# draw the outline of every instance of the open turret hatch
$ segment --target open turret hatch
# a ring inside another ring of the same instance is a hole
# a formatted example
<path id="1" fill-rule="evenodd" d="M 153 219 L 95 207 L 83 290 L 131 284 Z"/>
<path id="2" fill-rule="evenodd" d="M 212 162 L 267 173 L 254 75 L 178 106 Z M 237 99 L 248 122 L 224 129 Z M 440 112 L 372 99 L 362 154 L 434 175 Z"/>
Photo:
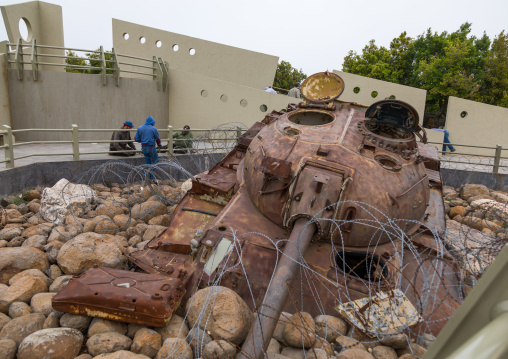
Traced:
<path id="1" fill-rule="evenodd" d="M 333 105 L 333 100 L 337 99 L 341 95 L 344 90 L 344 82 L 342 78 L 335 74 L 327 71 L 325 72 L 317 73 L 308 77 L 303 83 L 301 87 L 302 93 L 304 100 L 301 105 L 304 107 L 327 107 L 331 108 Z"/>

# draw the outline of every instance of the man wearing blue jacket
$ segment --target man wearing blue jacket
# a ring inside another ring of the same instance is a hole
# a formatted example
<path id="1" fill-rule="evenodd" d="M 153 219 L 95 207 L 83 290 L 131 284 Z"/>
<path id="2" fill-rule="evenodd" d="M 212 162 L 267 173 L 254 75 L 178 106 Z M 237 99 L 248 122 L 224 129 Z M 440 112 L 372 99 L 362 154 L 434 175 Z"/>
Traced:
<path id="1" fill-rule="evenodd" d="M 154 125 L 155 121 L 152 116 L 148 116 L 146 120 L 144 125 L 138 127 L 135 136 L 135 141 L 141 143 L 141 147 L 145 160 L 145 164 L 153 164 L 158 163 L 158 156 L 157 151 L 155 146 L 161 146 L 161 141 L 157 130 Z"/>

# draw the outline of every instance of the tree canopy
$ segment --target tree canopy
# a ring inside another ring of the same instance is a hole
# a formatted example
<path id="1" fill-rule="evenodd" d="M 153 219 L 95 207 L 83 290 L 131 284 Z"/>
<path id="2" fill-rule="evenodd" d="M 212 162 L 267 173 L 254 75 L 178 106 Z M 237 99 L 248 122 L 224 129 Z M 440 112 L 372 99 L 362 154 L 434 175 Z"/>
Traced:
<path id="1" fill-rule="evenodd" d="M 392 40 L 389 48 L 378 46 L 373 39 L 363 49 L 361 54 L 352 51 L 344 58 L 343 71 L 377 79 L 420 88 L 427 89 L 426 114 L 439 119 L 444 117 L 449 96 L 453 96 L 483 102 L 494 105 L 508 107 L 508 36 L 503 32 L 492 41 L 484 32 L 482 37 L 471 36 L 471 23 L 464 23 L 457 31 L 450 33 L 446 32 L 438 33 L 430 29 L 415 38 L 410 37 L 404 32 Z"/>
<path id="2" fill-rule="evenodd" d="M 274 87 L 281 89 L 289 90 L 294 87 L 294 83 L 300 83 L 307 78 L 307 75 L 303 73 L 301 69 L 299 70 L 292 67 L 290 63 L 285 61 L 281 61 L 278 65 L 277 68 L 274 81 L 273 86 Z"/>
<path id="3" fill-rule="evenodd" d="M 74 58 L 66 58 L 66 63 L 67 65 L 97 67 L 103 67 L 100 59 L 100 54 L 96 52 L 86 53 L 85 54 L 86 57 L 81 57 L 72 51 L 68 49 L 66 56 Z M 75 68 L 68 66 L 66 68 L 66 72 L 84 73 L 91 74 L 100 74 L 102 70 L 89 69 L 85 69 Z M 113 63 L 106 60 L 113 60 L 113 55 L 111 51 L 104 51 L 104 55 L 106 62 L 106 68 L 113 69 Z M 113 74 L 113 70 L 107 70 L 106 73 L 109 74 Z M 96 51 L 100 51 L 100 48 L 96 50 Z"/>

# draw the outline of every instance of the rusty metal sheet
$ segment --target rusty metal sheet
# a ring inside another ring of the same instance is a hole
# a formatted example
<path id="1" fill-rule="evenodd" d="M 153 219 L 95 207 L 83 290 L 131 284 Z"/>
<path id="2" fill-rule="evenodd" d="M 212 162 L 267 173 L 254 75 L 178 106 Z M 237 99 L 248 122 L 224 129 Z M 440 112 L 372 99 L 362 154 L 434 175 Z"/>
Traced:
<path id="1" fill-rule="evenodd" d="M 240 148 L 247 149 L 249 146 L 253 138 L 259 133 L 261 129 L 265 127 L 265 124 L 264 124 L 260 122 L 256 122 L 251 128 L 241 135 L 239 139 L 238 140 L 238 144 Z M 268 116 L 272 115 L 270 114 L 271 115 L 266 115 Z"/>
<path id="2" fill-rule="evenodd" d="M 178 307 L 182 298 L 186 292 L 180 279 L 159 275 L 138 273 L 102 267 L 95 267 L 74 278 L 52 299 L 53 310 L 74 314 L 83 315 L 136 324 L 161 327 L 165 325 L 171 318 L 173 313 Z"/>
<path id="3" fill-rule="evenodd" d="M 234 188 L 236 184 L 236 171 L 221 167 L 217 167 L 208 173 L 202 173 L 192 178 L 192 191 L 197 194 L 201 194 L 205 193 L 214 196 L 218 196 L 231 197 Z"/>
<path id="4" fill-rule="evenodd" d="M 202 196 L 198 196 L 188 192 L 174 211 L 170 225 L 166 231 L 149 242 L 146 247 L 148 249 L 158 249 L 175 253 L 189 254 L 191 250 L 190 242 L 198 229 L 206 230 L 210 224 L 222 210 L 225 207 L 219 204 L 202 199 Z"/>
<path id="5" fill-rule="evenodd" d="M 425 167 L 435 171 L 439 171 L 440 167 L 440 161 L 438 149 L 434 145 L 426 144 L 418 142 L 418 151 L 423 160 Z"/>

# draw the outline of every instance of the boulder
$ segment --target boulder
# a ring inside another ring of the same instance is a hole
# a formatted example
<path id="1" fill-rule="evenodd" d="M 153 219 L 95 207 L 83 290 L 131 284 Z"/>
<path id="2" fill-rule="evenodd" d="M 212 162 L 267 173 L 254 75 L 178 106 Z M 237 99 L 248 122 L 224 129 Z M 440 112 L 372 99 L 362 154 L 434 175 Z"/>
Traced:
<path id="1" fill-rule="evenodd" d="M 492 198 L 496 201 L 504 204 L 508 204 L 508 196 L 506 193 L 496 192 L 492 192 L 491 194 Z"/>
<path id="2" fill-rule="evenodd" d="M 20 236 L 16 237 L 15 237 L 8 242 L 6 246 L 9 247 L 18 247 L 22 246 L 22 245 L 26 239 L 26 237 Z"/>
<path id="3" fill-rule="evenodd" d="M 59 323 L 61 327 L 70 328 L 78 330 L 83 333 L 86 333 L 93 318 L 89 317 L 80 315 L 65 313 L 60 317 Z"/>
<path id="4" fill-rule="evenodd" d="M 94 231 L 97 224 L 95 221 L 91 220 L 90 220 L 86 222 L 85 223 L 83 227 L 83 232 L 92 232 Z"/>
<path id="5" fill-rule="evenodd" d="M 416 341 L 416 343 L 426 349 L 430 349 L 428 348 L 432 345 L 436 338 L 431 334 L 425 333 L 419 335 Z"/>
<path id="6" fill-rule="evenodd" d="M 40 235 L 45 237 L 47 238 L 48 237 L 50 232 L 51 232 L 54 225 L 50 223 L 42 223 L 44 224 L 40 224 L 33 226 L 32 226 L 23 230 L 22 235 L 23 236 L 28 238 L 36 235 Z"/>
<path id="7" fill-rule="evenodd" d="M 188 335 L 186 338 L 189 344 L 194 351 L 197 348 L 202 348 L 212 341 L 212 338 L 203 330 L 199 328 L 195 327 L 190 330 Z"/>
<path id="8" fill-rule="evenodd" d="M 489 190 L 486 186 L 478 184 L 466 184 L 460 187 L 460 197 L 465 200 L 466 200 L 471 197 L 481 195 L 490 195 L 490 191 Z"/>
<path id="9" fill-rule="evenodd" d="M 158 328 L 154 329 L 161 335 L 163 341 L 169 338 L 186 338 L 189 333 L 189 328 L 187 324 L 183 318 L 175 314 L 173 314 L 169 322 L 163 327 Z"/>
<path id="10" fill-rule="evenodd" d="M 117 203 L 105 203 L 98 206 L 95 211 L 97 215 L 103 215 L 107 216 L 112 219 L 117 215 L 122 215 L 125 213 L 124 212 L 121 205 Z"/>
<path id="11" fill-rule="evenodd" d="M 68 282 L 74 277 L 71 275 L 62 275 L 54 280 L 54 282 L 50 285 L 49 290 L 49 291 L 53 293 L 57 293 L 64 287 L 68 284 Z"/>
<path id="12" fill-rule="evenodd" d="M 204 346 L 202 356 L 203 359 L 229 358 L 234 358 L 236 353 L 236 348 L 231 344 L 226 341 L 222 340 L 215 340 L 210 342 Z"/>
<path id="13" fill-rule="evenodd" d="M 38 269 L 28 269 L 15 275 L 9 280 L 9 285 L 11 285 L 18 280 L 29 276 L 33 277 L 37 277 L 43 279 L 47 286 L 50 286 L 52 282 L 53 281 L 49 278 L 42 272 Z"/>
<path id="14" fill-rule="evenodd" d="M 300 348 L 287 347 L 283 348 L 280 354 L 284 356 L 285 357 L 296 359 L 304 359 L 305 357 L 305 351 Z"/>
<path id="15" fill-rule="evenodd" d="M 147 223 L 151 219 L 161 215 L 167 214 L 167 209 L 165 205 L 159 202 L 153 201 L 150 201 L 139 204 L 135 204 L 132 209 L 131 213 L 134 219 L 141 220 Z"/>
<path id="16" fill-rule="evenodd" d="M 349 349 L 340 353 L 336 358 L 337 359 L 374 359 L 374 357 L 367 351 L 359 349 Z"/>
<path id="17" fill-rule="evenodd" d="M 33 189 L 25 192 L 23 198 L 27 201 L 31 201 L 35 199 L 41 199 L 41 193 L 38 191 L 34 189 Z"/>
<path id="18" fill-rule="evenodd" d="M 384 345 L 395 349 L 401 349 L 407 347 L 410 342 L 410 341 L 407 336 L 403 333 L 397 333 L 399 334 L 388 335 L 381 337 L 380 338 L 380 343 Z"/>
<path id="19" fill-rule="evenodd" d="M 375 359 L 398 359 L 398 356 L 396 352 L 393 348 L 387 346 L 379 345 L 381 346 L 377 346 L 372 349 L 372 354 Z"/>
<path id="20" fill-rule="evenodd" d="M 67 207 L 76 207 L 89 208 L 91 204 L 96 196 L 96 194 L 89 186 L 78 184 L 74 184 L 63 178 L 56 183 L 53 187 L 44 189 L 41 198 L 41 203 L 40 212 L 45 220 L 59 225 L 64 224 L 66 216 L 68 212 Z"/>
<path id="21" fill-rule="evenodd" d="M 16 227 L 11 227 L 0 230 L 0 240 L 10 241 L 11 240 L 16 237 L 17 237 L 21 236 L 23 228 L 18 226 Z"/>
<path id="22" fill-rule="evenodd" d="M 105 333 L 96 334 L 92 336 L 87 340 L 86 345 L 89 353 L 95 356 L 105 353 L 112 353 L 121 350 L 129 350 L 132 344 L 132 340 L 124 335 L 120 334 L 116 332 L 103 332 Z"/>
<path id="23" fill-rule="evenodd" d="M 168 227 L 170 224 L 171 220 L 171 216 L 169 214 L 165 214 L 153 218 L 148 221 L 148 224 L 151 225 L 158 225 Z"/>
<path id="24" fill-rule="evenodd" d="M 3 294 L 0 298 L 0 312 L 6 313 L 10 305 L 15 302 L 24 302 L 28 303 L 35 294 L 48 291 L 48 287 L 42 278 L 36 277 L 26 276 L 23 280 L 19 280 L 13 283 Z"/>
<path id="25" fill-rule="evenodd" d="M 35 235 L 28 238 L 23 242 L 22 246 L 29 246 L 34 247 L 42 251 L 44 250 L 44 247 L 47 242 L 47 237 L 42 235 Z"/>
<path id="26" fill-rule="evenodd" d="M 267 353 L 273 353 L 280 354 L 281 349 L 281 345 L 276 339 L 272 338 L 271 338 L 267 349 L 266 352 Z"/>
<path id="27" fill-rule="evenodd" d="M 153 330 L 146 328 L 142 328 L 136 332 L 130 350 L 137 354 L 141 354 L 145 355 L 150 358 L 154 358 L 160 349 L 162 345 L 162 339 L 160 334 Z"/>
<path id="28" fill-rule="evenodd" d="M 60 315 L 62 314 L 61 312 L 53 311 L 47 316 L 47 317 L 43 325 L 43 329 L 47 329 L 56 328 L 60 327 L 59 322 Z"/>
<path id="29" fill-rule="evenodd" d="M 333 316 L 325 315 L 320 315 L 315 318 L 316 334 L 320 337 L 332 342 L 340 335 L 345 335 L 347 331 L 347 326 L 345 322 L 341 319 Z"/>
<path id="30" fill-rule="evenodd" d="M 150 241 L 155 238 L 162 234 L 167 228 L 167 227 L 156 225 L 149 225 L 142 237 L 143 241 Z"/>
<path id="31" fill-rule="evenodd" d="M 41 313 L 47 316 L 53 311 L 52 304 L 52 299 L 57 293 L 36 293 L 32 298 L 30 302 L 30 307 L 33 313 Z"/>
<path id="32" fill-rule="evenodd" d="M 450 209 L 449 215 L 452 219 L 457 215 L 464 217 L 467 213 L 466 209 L 462 206 L 455 206 Z"/>
<path id="33" fill-rule="evenodd" d="M 33 313 L 16 318 L 11 320 L 4 326 L 0 332 L 0 339 L 11 339 L 15 341 L 18 346 L 27 336 L 33 333 L 43 329 L 43 325 L 46 318 L 43 314 L 39 313 Z"/>
<path id="34" fill-rule="evenodd" d="M 102 235 L 88 232 L 77 236 L 63 245 L 59 252 L 57 259 L 58 264 L 65 274 L 79 274 L 90 268 L 95 264 L 112 268 L 121 269 L 125 269 L 127 264 L 127 259 L 123 254 L 118 244 L 117 239 L 113 236 L 105 234 Z"/>
<path id="35" fill-rule="evenodd" d="M 252 315 L 250 310 L 246 304 L 237 293 L 226 287 L 214 286 L 197 291 L 186 303 L 187 320 L 191 327 L 198 326 L 202 329 L 207 331 L 212 337 L 217 339 L 221 338 L 235 344 L 240 344 L 245 338 L 251 326 L 252 320 Z"/>
<path id="36" fill-rule="evenodd" d="M 52 281 L 52 282 L 59 277 L 62 276 L 62 273 L 58 265 L 52 264 L 46 272 L 46 273 Z"/>
<path id="37" fill-rule="evenodd" d="M 17 345 L 15 341 L 10 339 L 0 339 L 0 358 L 7 359 L 15 359 L 15 355 L 17 350 Z"/>
<path id="38" fill-rule="evenodd" d="M 36 248 L 30 247 L 20 247 L 16 248 L 0 248 L 0 283 L 7 284 L 8 282 L 14 275 L 27 269 L 38 269 L 43 272 L 49 268 L 49 263 L 44 253 Z"/>
<path id="39" fill-rule="evenodd" d="M 323 338 L 317 336 L 316 340 L 309 351 L 316 350 L 323 350 L 327 355 L 332 356 L 334 355 L 334 350 L 332 346 L 328 341 Z"/>
<path id="40" fill-rule="evenodd" d="M 7 315 L 3 313 L 0 313 L 0 332 L 2 329 L 12 318 Z"/>
<path id="41" fill-rule="evenodd" d="M 129 323 L 127 328 L 127 332 L 125 335 L 132 339 L 133 339 L 138 330 L 142 329 L 147 327 L 142 325 L 137 324 Z"/>
<path id="42" fill-rule="evenodd" d="M 18 349 L 17 359 L 26 359 L 43 358 L 74 359 L 80 351 L 84 338 L 82 333 L 74 329 L 66 328 L 54 328 L 50 329 L 44 329 L 27 336 L 21 343 Z"/>
<path id="43" fill-rule="evenodd" d="M 113 234 L 117 232 L 119 228 L 119 227 L 116 223 L 111 220 L 106 220 L 99 222 L 96 226 L 94 230 L 95 233 L 102 234 Z"/>
<path id="44" fill-rule="evenodd" d="M 292 314 L 286 312 L 282 312 L 276 325 L 276 327 L 273 334 L 273 338 L 275 339 L 279 342 L 284 345 L 287 345 L 286 341 L 285 343 L 283 332 L 284 334 L 284 328 L 287 323 L 289 323 L 289 319 L 291 318 Z"/>
<path id="45" fill-rule="evenodd" d="M 162 346 L 154 359 L 194 359 L 193 353 L 189 345 L 184 339 L 180 338 L 169 338 L 164 341 Z"/>
<path id="46" fill-rule="evenodd" d="M 44 248 L 46 252 L 48 261 L 51 263 L 56 263 L 59 252 L 64 243 L 63 243 L 59 241 L 52 241 L 45 245 Z"/>
<path id="47" fill-rule="evenodd" d="M 397 350 L 397 354 L 400 356 L 406 354 L 412 354 L 416 356 L 417 357 L 422 358 L 425 354 L 427 350 L 421 346 L 415 343 L 411 343 L 410 345 L 405 348 Z"/>
<path id="48" fill-rule="evenodd" d="M 27 303 L 21 302 L 14 302 L 9 306 L 8 313 L 9 317 L 13 319 L 16 318 L 26 315 L 31 314 L 32 312 L 30 307 Z"/>
<path id="49" fill-rule="evenodd" d="M 113 353 L 103 354 L 101 354 L 93 358 L 93 359 L 150 359 L 150 358 L 144 355 L 140 354 L 136 354 L 129 351 L 124 350 L 120 350 Z M 81 359 L 78 357 L 74 359 Z M 90 359 L 92 359 L 92 358 L 91 356 Z"/>
<path id="50" fill-rule="evenodd" d="M 284 328 L 284 338 L 286 342 L 291 346 L 298 348 L 310 348 L 314 343 L 316 339 L 315 334 L 316 330 L 314 321 L 312 317 L 309 313 L 303 312 L 299 312 L 294 314 Z"/>
<path id="51" fill-rule="evenodd" d="M 41 207 L 40 203 L 33 201 L 31 201 L 31 202 L 27 204 L 29 211 L 35 214 L 39 213 L 40 211 L 40 207 Z"/>
<path id="52" fill-rule="evenodd" d="M 125 335 L 127 331 L 127 324 L 120 322 L 112 321 L 100 318 L 93 318 L 88 330 L 88 336 L 91 337 L 94 335 L 104 333 L 111 332 L 115 332 L 120 334 Z"/>
<path id="53" fill-rule="evenodd" d="M 335 359 L 335 356 L 333 355 L 329 355 L 325 350 L 319 349 L 309 349 L 306 353 L 306 358 L 311 359 L 331 359 L 331 358 Z"/>

